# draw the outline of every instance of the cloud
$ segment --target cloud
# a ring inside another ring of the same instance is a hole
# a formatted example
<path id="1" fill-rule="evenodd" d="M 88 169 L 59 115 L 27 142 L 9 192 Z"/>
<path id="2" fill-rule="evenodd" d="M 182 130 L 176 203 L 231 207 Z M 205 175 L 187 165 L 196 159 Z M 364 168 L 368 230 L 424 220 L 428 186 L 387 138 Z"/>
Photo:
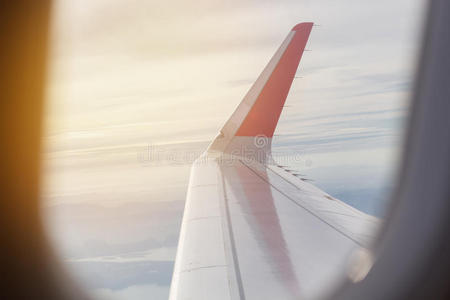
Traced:
<path id="1" fill-rule="evenodd" d="M 136 262 L 159 261 L 173 261 L 176 253 L 176 247 L 163 247 L 159 248 L 154 248 L 150 250 L 142 251 L 136 251 L 118 254 L 116 255 L 101 256 L 93 257 L 81 258 L 65 260 L 68 262 L 74 262 L 72 263 L 81 262 L 89 262 L 112 263 L 125 263 Z"/>
<path id="2" fill-rule="evenodd" d="M 86 288 L 90 290 L 94 289 L 105 288 L 113 290 L 120 290 L 133 285 L 150 284 L 155 284 L 161 286 L 166 286 L 170 285 L 174 265 L 173 261 L 144 261 L 140 262 L 124 262 L 120 263 L 104 262 L 70 262 L 66 263 L 66 267 L 77 277 Z"/>
<path id="3" fill-rule="evenodd" d="M 121 300 L 125 299 L 130 300 L 146 300 L 150 299 L 155 300 L 167 300 L 169 293 L 169 286 L 147 285 L 133 285 L 126 288 L 119 290 L 114 290 L 102 288 L 103 289 L 96 289 L 92 291 L 92 295 L 97 299 L 102 300 Z"/>

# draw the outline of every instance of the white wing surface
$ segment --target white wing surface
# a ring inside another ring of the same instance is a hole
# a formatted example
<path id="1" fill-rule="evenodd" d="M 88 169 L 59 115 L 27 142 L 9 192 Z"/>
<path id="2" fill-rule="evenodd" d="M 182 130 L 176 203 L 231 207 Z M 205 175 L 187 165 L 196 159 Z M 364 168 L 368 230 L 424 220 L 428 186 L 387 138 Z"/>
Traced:
<path id="1" fill-rule="evenodd" d="M 354 251 L 368 245 L 379 224 L 378 219 L 358 211 L 281 168 L 272 159 L 270 153 L 271 139 L 312 27 L 313 23 L 301 23 L 294 27 L 267 66 L 209 148 L 194 164 L 192 168 L 170 295 L 171 300 L 192 299 L 307 299 L 325 296 L 336 283 Z"/>

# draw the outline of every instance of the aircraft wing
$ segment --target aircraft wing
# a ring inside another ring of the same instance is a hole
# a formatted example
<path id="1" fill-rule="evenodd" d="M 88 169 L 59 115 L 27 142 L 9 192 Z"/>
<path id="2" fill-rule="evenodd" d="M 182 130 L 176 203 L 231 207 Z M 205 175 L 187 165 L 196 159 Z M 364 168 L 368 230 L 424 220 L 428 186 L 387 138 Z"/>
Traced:
<path id="1" fill-rule="evenodd" d="M 283 106 L 313 25 L 312 23 L 300 23 L 292 29 L 269 63 L 205 153 L 195 162 L 192 168 L 170 295 L 170 300 L 193 299 L 294 299 L 324 296 L 341 275 L 353 252 L 368 245 L 379 224 L 379 219 L 363 213 L 333 197 L 277 165 L 271 157 L 271 140 Z"/>

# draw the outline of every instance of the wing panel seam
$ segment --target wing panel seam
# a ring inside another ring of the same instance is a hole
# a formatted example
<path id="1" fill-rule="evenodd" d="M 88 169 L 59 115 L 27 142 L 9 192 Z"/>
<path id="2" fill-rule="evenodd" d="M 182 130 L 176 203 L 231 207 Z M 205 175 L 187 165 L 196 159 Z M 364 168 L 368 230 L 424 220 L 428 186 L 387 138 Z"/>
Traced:
<path id="1" fill-rule="evenodd" d="M 332 224 L 326 221 L 309 209 L 299 203 L 294 199 L 284 192 L 265 179 L 249 166 L 239 159 L 238 161 L 244 166 L 247 168 L 257 176 L 263 181 L 268 184 L 296 205 L 300 207 L 315 217 L 335 230 L 356 244 L 361 247 L 364 247 L 361 243 L 342 231 L 337 228 Z M 284 179 L 281 176 L 277 175 L 281 178 Z"/>
<path id="2" fill-rule="evenodd" d="M 228 199 L 226 191 L 225 180 L 223 176 L 222 171 L 219 166 L 219 175 L 222 188 L 222 194 L 223 198 L 222 207 L 222 212 L 226 215 L 223 216 L 224 222 L 224 227 L 223 233 L 228 232 L 227 237 L 223 237 L 229 241 L 231 256 L 237 289 L 239 300 L 245 300 L 245 295 L 243 287 L 242 281 L 237 253 L 231 220 L 228 203 Z M 230 294 L 232 298 L 234 294 L 232 294 L 233 290 L 230 285 Z M 229 253 L 226 250 L 225 248 L 225 253 Z"/>

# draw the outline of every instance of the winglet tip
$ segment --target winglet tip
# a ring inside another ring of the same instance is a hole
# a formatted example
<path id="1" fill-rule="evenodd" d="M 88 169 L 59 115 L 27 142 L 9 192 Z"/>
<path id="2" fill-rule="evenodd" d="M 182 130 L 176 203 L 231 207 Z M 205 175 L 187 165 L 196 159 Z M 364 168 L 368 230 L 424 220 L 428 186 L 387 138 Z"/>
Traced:
<path id="1" fill-rule="evenodd" d="M 295 25 L 292 29 L 292 31 L 298 31 L 302 29 L 310 28 L 312 27 L 314 23 L 312 22 L 301 22 L 303 23 L 299 23 Z"/>

